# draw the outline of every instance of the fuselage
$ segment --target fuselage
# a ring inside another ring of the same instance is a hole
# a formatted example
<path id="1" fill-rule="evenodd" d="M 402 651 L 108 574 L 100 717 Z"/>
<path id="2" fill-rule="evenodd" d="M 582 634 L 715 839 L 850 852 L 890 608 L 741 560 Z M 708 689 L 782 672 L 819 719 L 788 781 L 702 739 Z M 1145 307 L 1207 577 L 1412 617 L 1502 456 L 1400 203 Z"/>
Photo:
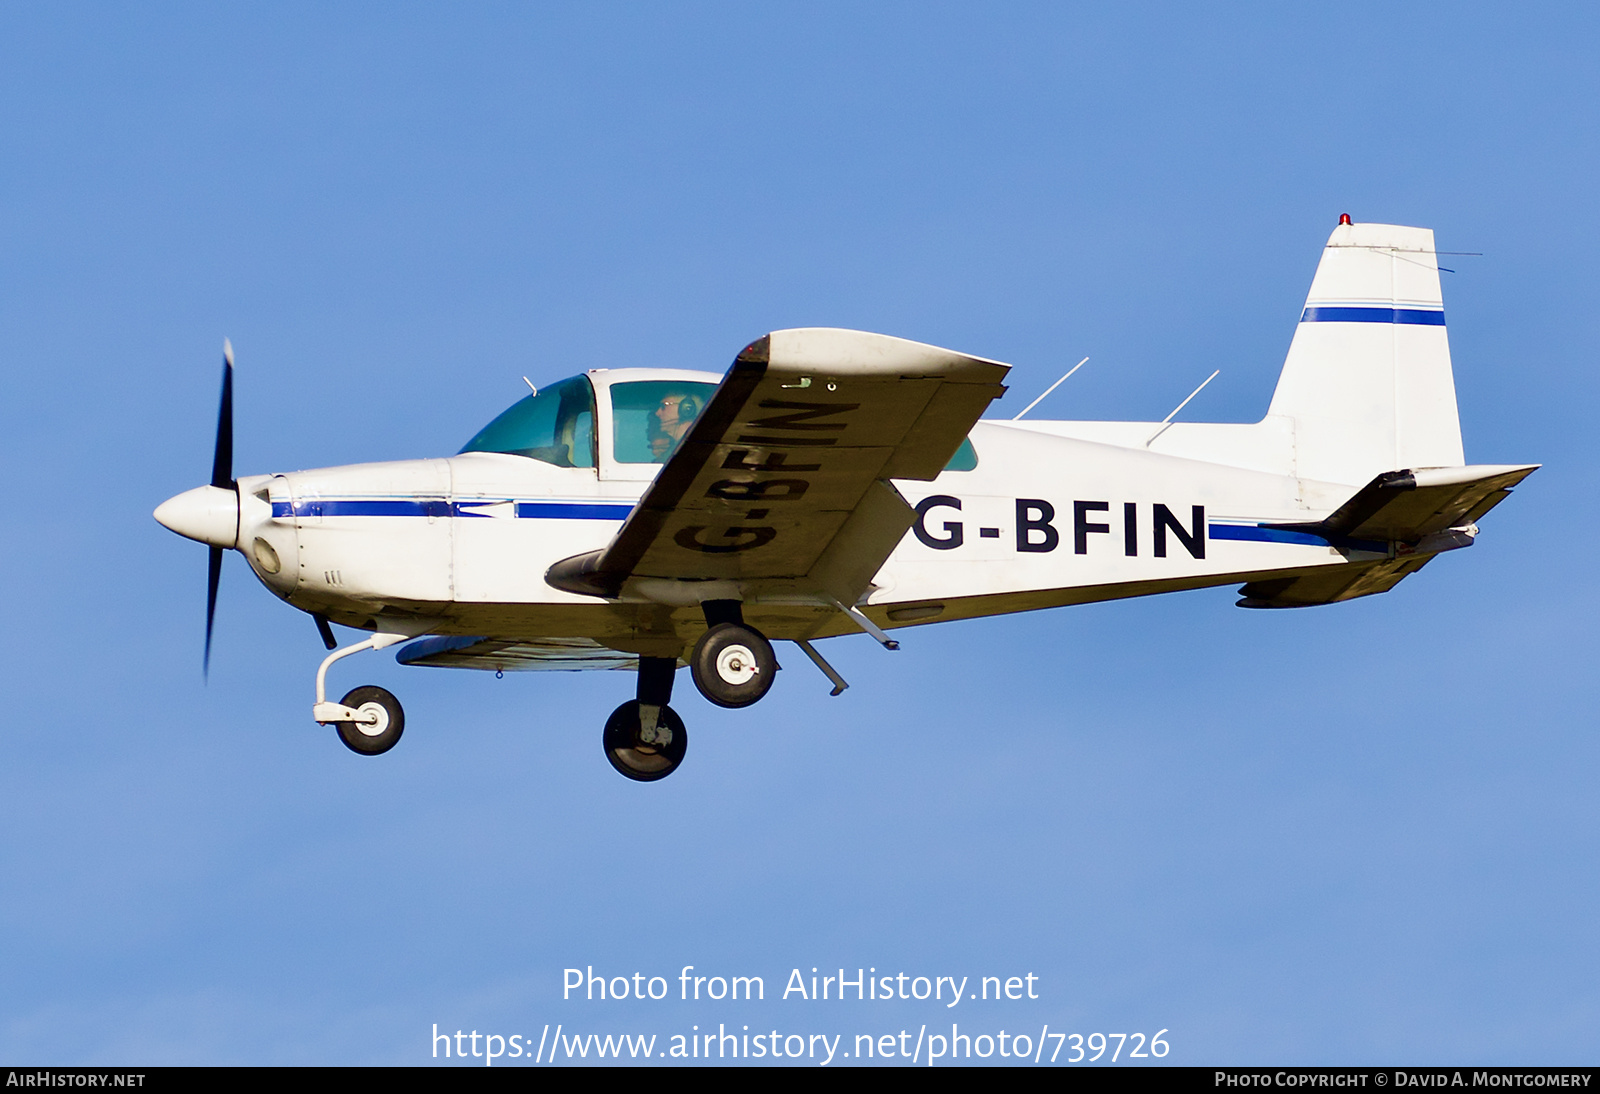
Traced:
<path id="1" fill-rule="evenodd" d="M 366 756 L 392 749 L 404 729 L 403 707 L 387 689 L 362 685 L 335 702 L 326 687 L 329 666 L 351 654 L 397 645 L 400 664 L 481 669 L 636 669 L 634 695 L 607 718 L 602 738 L 608 763 L 636 782 L 664 778 L 684 759 L 688 730 L 670 705 L 676 670 L 686 665 L 700 695 L 722 708 L 748 707 L 768 693 L 779 667 L 771 640 L 792 640 L 840 694 L 848 684 L 809 640 L 861 630 L 893 650 L 892 628 L 1220 585 L 1241 585 L 1239 607 L 1295 609 L 1384 593 L 1436 555 L 1475 543 L 1478 522 L 1537 466 L 1465 464 L 1431 231 L 1355 223 L 1346 215 L 1329 238 L 1265 417 L 1255 424 L 1174 423 L 1193 394 L 1162 422 L 981 421 L 1005 391 L 1007 364 L 887 335 L 825 327 L 772 331 L 740 349 L 726 374 L 646 369 L 593 370 L 528 394 L 479 431 L 455 456 L 235 478 L 232 472 L 232 353 L 227 345 L 211 483 L 166 500 L 154 515 L 171 530 L 208 545 L 207 658 L 224 548 L 238 549 L 269 590 L 314 617 L 330 652 L 318 668 L 313 716 Z M 328 620 L 375 633 L 340 648 Z"/>
<path id="2" fill-rule="evenodd" d="M 511 638 L 584 638 L 622 651 L 675 634 L 687 643 L 705 627 L 692 583 L 640 584 L 612 602 L 557 589 L 544 579 L 553 563 L 607 546 L 662 464 L 616 459 L 625 450 L 607 400 L 610 386 L 642 381 L 717 383 L 715 374 L 618 369 L 589 375 L 598 397 L 592 458 L 561 458 L 575 467 L 508 452 L 468 451 L 451 457 L 346 466 L 241 478 L 238 546 L 263 584 L 297 608 L 355 627 Z M 1359 560 L 1313 536 L 1263 526 L 1320 519 L 1350 493 L 1350 485 L 1308 483 L 1293 476 L 1221 464 L 1164 451 L 1181 433 L 1148 447 L 1081 438 L 1070 423 L 980 422 L 970 435 L 971 449 L 934 481 L 893 483 L 918 513 L 917 522 L 879 571 L 859 606 L 881 626 L 893 627 L 1237 582 Z M 740 590 L 746 619 L 773 638 L 823 637 L 854 630 L 849 621 L 801 585 L 768 584 L 760 591 Z"/>

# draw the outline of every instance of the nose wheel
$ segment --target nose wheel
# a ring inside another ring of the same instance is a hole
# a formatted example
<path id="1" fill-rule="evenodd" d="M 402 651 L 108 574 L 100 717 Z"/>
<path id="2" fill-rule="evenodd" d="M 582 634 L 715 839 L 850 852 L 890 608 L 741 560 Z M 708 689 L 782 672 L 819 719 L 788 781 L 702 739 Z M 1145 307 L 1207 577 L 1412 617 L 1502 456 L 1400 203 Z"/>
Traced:
<path id="1" fill-rule="evenodd" d="M 335 726 L 342 742 L 353 751 L 363 755 L 379 755 L 393 748 L 404 731 L 404 712 L 397 698 L 385 689 L 374 686 L 358 687 L 347 693 L 340 704 L 326 701 L 326 675 L 331 665 L 341 659 L 364 650 L 385 648 L 406 639 L 405 634 L 380 632 L 359 643 L 331 652 L 320 665 L 316 677 L 316 701 L 313 707 L 313 719 L 322 724 Z M 319 626 L 320 631 L 327 627 L 324 619 Z M 331 632 L 324 635 L 325 642 L 332 637 Z"/>
<path id="2" fill-rule="evenodd" d="M 356 712 L 357 720 L 335 722 L 341 741 L 353 751 L 365 755 L 377 755 L 388 751 L 399 741 L 404 729 L 404 711 L 394 695 L 381 687 L 363 686 L 352 690 L 342 699 L 342 704 Z"/>

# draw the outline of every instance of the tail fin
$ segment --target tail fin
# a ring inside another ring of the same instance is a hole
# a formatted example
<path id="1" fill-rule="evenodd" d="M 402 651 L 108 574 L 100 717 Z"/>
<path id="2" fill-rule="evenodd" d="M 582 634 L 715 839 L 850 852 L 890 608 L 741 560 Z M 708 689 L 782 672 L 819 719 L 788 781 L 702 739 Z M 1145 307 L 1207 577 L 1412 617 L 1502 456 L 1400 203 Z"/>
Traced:
<path id="1" fill-rule="evenodd" d="M 1464 459 L 1433 235 L 1429 229 L 1376 224 L 1352 224 L 1342 217 L 1325 249 L 1267 414 L 1292 419 L 1297 477 L 1359 486 L 1391 470 L 1463 465 Z"/>

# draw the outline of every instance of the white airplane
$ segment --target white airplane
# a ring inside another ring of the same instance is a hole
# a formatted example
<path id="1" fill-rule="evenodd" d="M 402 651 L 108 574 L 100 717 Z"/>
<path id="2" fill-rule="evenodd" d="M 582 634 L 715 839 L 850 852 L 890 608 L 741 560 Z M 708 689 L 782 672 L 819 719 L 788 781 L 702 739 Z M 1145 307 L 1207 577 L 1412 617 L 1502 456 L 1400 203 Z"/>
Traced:
<path id="1" fill-rule="evenodd" d="M 605 756 L 622 775 L 641 782 L 664 778 L 684 760 L 688 733 L 670 703 L 677 668 L 686 663 L 701 694 L 721 707 L 747 707 L 766 695 L 778 667 L 771 640 L 793 641 L 841 692 L 847 686 L 812 641 L 862 630 L 895 650 L 889 631 L 914 625 L 1236 583 L 1242 608 L 1300 608 L 1384 592 L 1443 552 L 1473 544 L 1478 520 L 1538 465 L 1465 465 L 1432 231 L 1351 221 L 1345 215 L 1327 243 L 1266 417 L 1254 424 L 978 420 L 1002 392 L 1007 365 L 889 336 L 825 328 L 774 331 L 745 347 L 725 375 L 646 368 L 597 369 L 535 390 L 489 423 L 453 457 L 232 477 L 232 349 L 227 347 L 212 483 L 168 499 L 154 514 L 166 528 L 210 546 L 206 663 L 224 548 L 238 549 L 267 589 L 313 617 L 330 653 L 317 670 L 314 715 L 359 754 L 382 754 L 399 741 L 405 722 L 400 703 L 382 687 L 357 687 L 336 704 L 325 697 L 328 667 L 348 655 L 398 644 L 401 664 L 494 670 L 636 669 L 637 697 L 615 709 L 603 729 Z M 338 650 L 328 621 L 374 633 Z"/>

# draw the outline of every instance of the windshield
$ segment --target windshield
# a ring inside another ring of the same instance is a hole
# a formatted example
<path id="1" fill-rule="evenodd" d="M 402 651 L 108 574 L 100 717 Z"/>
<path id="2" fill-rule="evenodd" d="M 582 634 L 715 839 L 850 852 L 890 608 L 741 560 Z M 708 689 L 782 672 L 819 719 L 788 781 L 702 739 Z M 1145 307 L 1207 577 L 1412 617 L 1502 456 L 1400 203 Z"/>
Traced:
<path id="1" fill-rule="evenodd" d="M 618 383 L 610 385 L 613 416 L 614 458 L 618 463 L 663 463 L 686 434 L 716 390 L 716 383 L 673 380 Z"/>
<path id="2" fill-rule="evenodd" d="M 595 405 L 593 389 L 587 377 L 578 376 L 553 384 L 517 402 L 487 425 L 462 448 L 461 452 L 492 452 L 519 455 L 563 467 L 595 467 Z"/>

